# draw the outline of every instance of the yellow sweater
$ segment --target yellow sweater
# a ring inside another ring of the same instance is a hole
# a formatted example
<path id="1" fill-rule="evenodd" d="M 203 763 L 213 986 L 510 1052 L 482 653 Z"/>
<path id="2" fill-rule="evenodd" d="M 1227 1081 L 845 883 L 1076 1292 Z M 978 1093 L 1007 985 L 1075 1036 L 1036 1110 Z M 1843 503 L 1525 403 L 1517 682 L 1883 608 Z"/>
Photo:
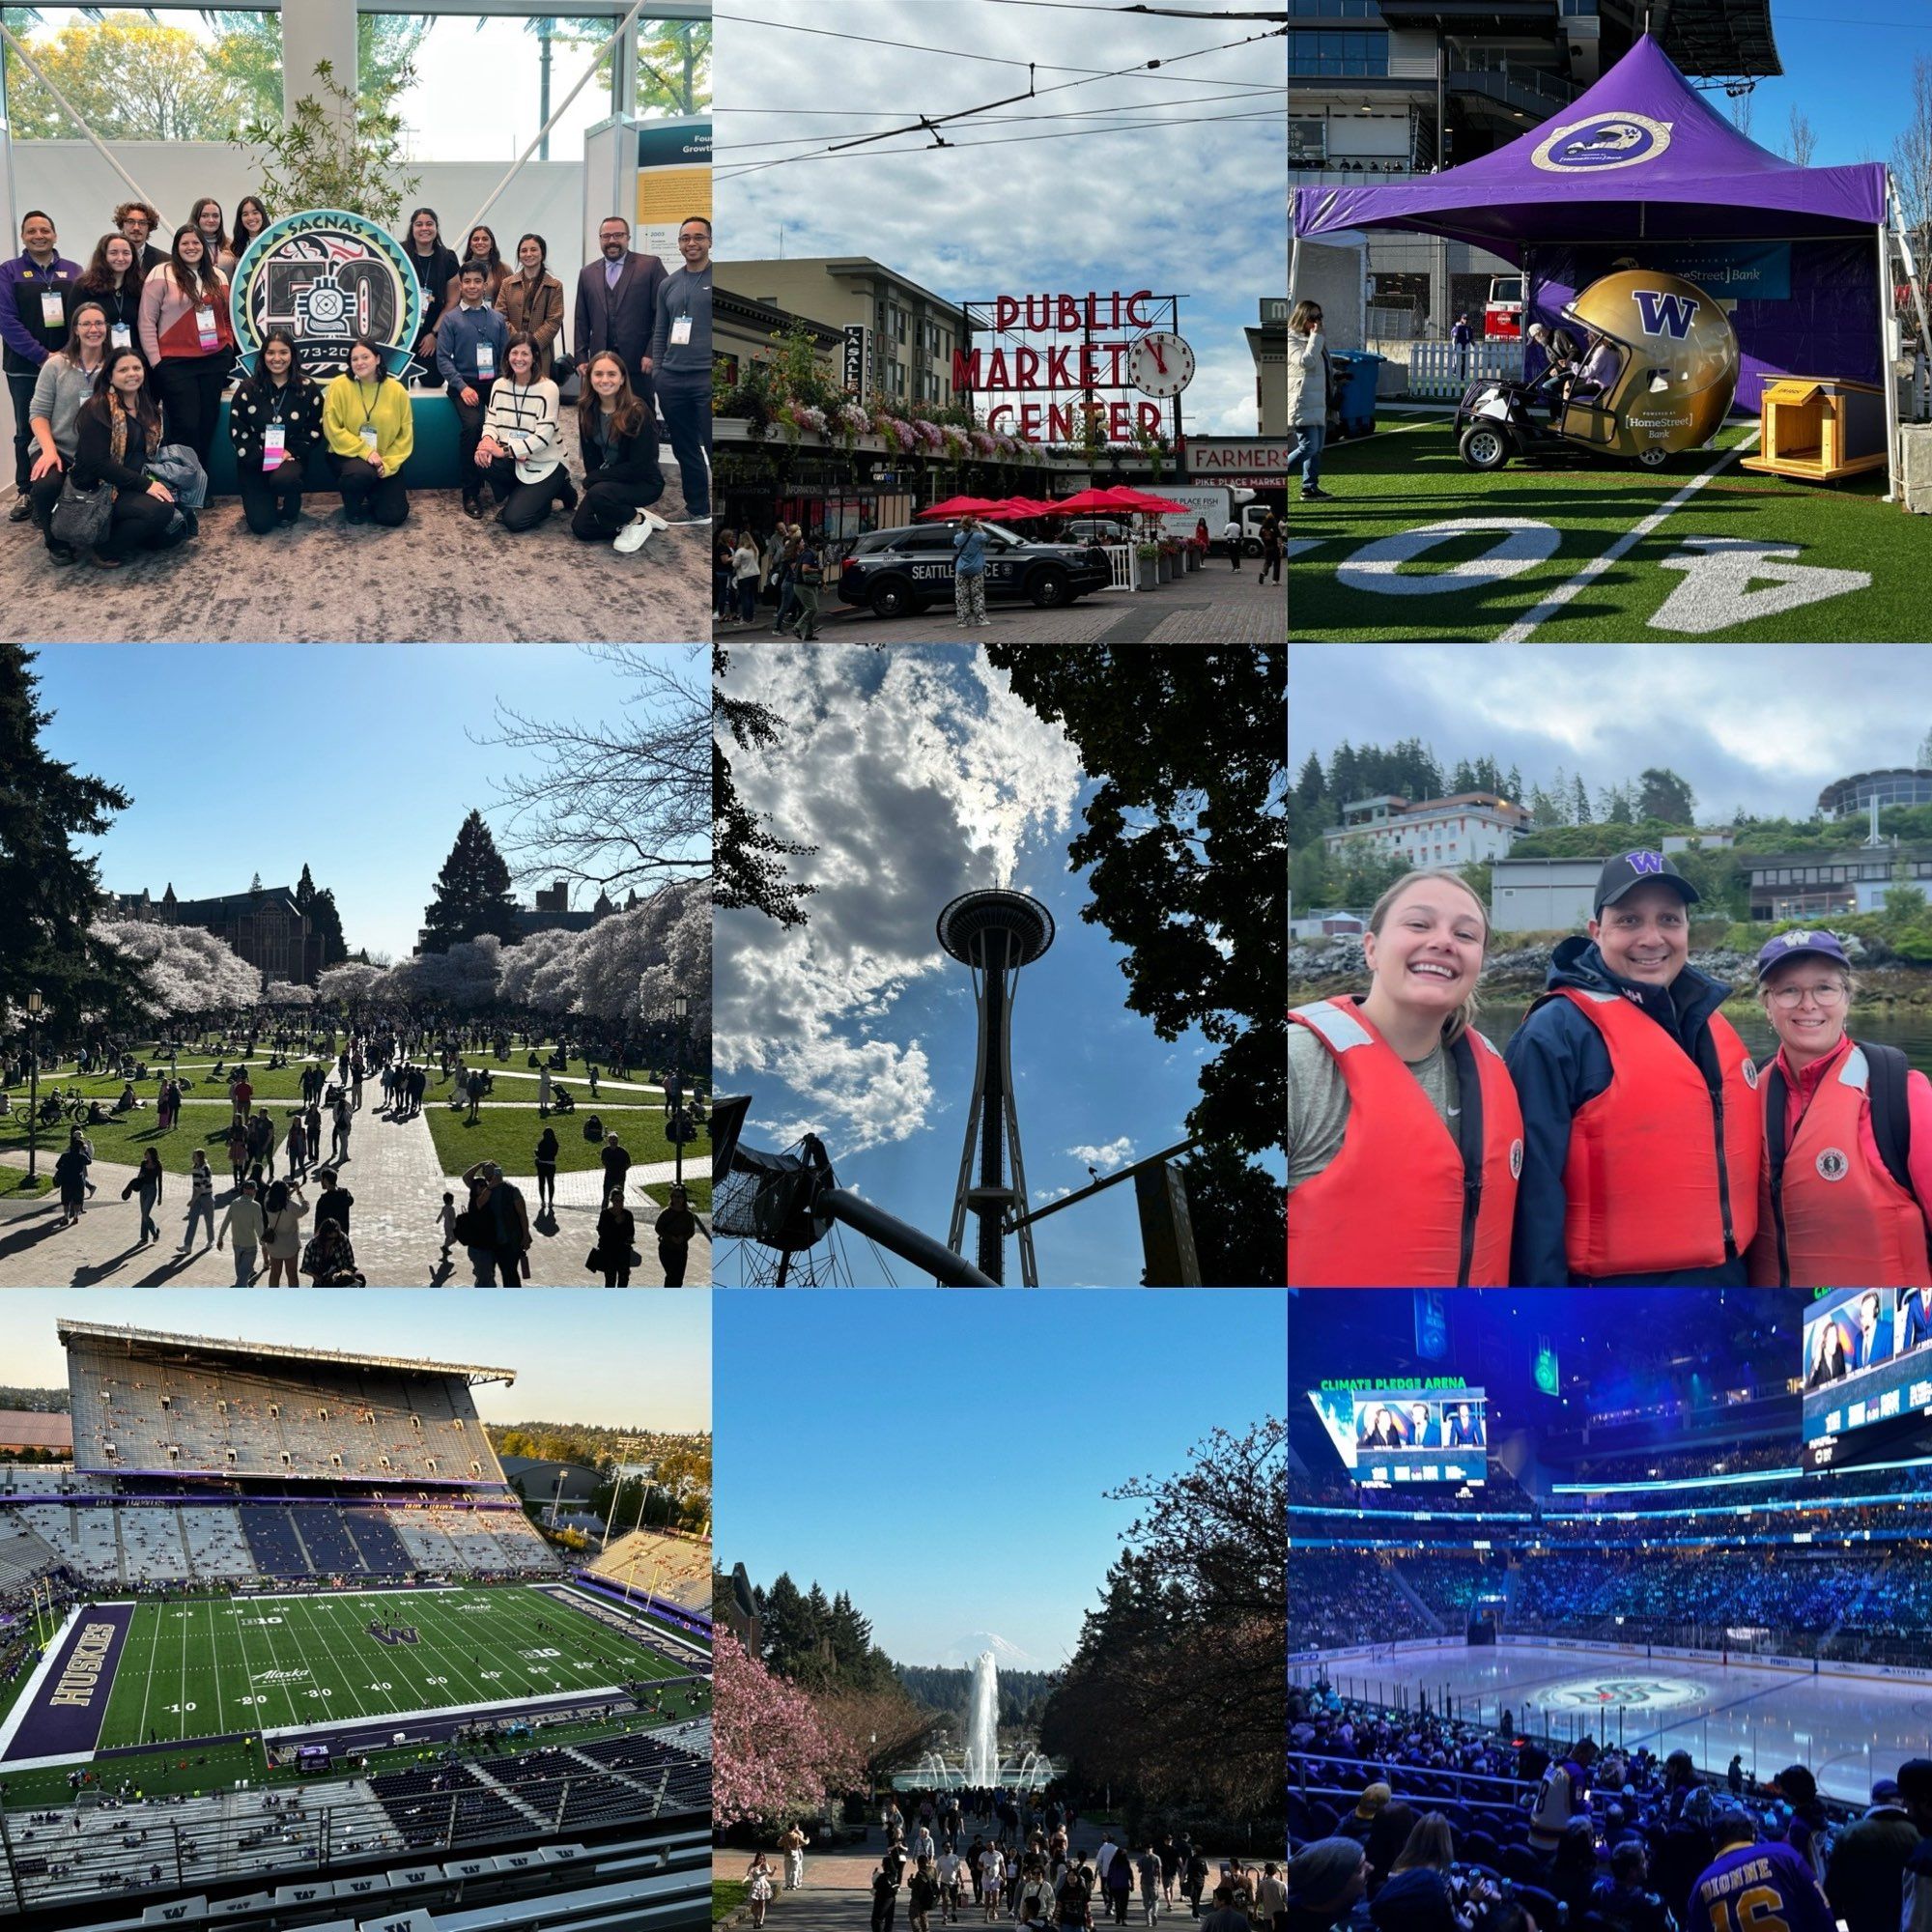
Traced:
<path id="1" fill-rule="evenodd" d="M 384 376 L 375 387 L 372 409 L 370 385 L 357 383 L 346 373 L 332 378 L 324 394 L 323 424 L 329 450 L 343 457 L 360 457 L 365 451 L 361 432 L 365 422 L 376 430 L 384 476 L 394 475 L 412 454 L 413 443 L 412 413 L 410 398 L 400 384 Z"/>

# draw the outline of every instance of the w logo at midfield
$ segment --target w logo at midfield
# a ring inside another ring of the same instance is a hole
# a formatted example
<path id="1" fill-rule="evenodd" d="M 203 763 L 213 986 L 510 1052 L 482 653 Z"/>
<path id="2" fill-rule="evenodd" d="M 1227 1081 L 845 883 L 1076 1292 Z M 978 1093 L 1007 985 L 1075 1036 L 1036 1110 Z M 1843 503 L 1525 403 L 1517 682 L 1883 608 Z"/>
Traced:
<path id="1" fill-rule="evenodd" d="M 1662 291 L 1636 290 L 1632 293 L 1639 308 L 1643 333 L 1653 336 L 1666 334 L 1679 341 L 1685 338 L 1701 304 L 1697 298 Z"/>
<path id="2" fill-rule="evenodd" d="M 386 1645 L 413 1644 L 418 1641 L 418 1631 L 412 1626 L 384 1624 L 380 1620 L 371 1620 L 367 1632 L 378 1641 Z"/>

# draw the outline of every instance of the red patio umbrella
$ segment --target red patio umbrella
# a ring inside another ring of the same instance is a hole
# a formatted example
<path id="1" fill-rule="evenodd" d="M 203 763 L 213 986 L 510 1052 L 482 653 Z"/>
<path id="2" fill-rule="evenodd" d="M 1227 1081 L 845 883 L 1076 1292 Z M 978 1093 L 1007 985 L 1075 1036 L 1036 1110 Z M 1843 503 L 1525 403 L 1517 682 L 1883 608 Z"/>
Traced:
<path id="1" fill-rule="evenodd" d="M 1104 493 L 1120 508 L 1151 514 L 1168 513 L 1185 514 L 1189 507 L 1172 499 L 1137 490 L 1129 486 L 1114 486 Z"/>
<path id="2" fill-rule="evenodd" d="M 919 514 L 922 520 L 953 518 L 965 514 L 986 515 L 996 506 L 991 499 L 982 499 L 967 497 L 956 497 L 935 504 Z"/>
<path id="3" fill-rule="evenodd" d="M 1109 492 L 1091 488 L 1051 505 L 1052 512 L 1058 514 L 1118 514 L 1122 507 Z"/>
<path id="4" fill-rule="evenodd" d="M 993 517 L 1019 520 L 1037 518 L 1059 514 L 1058 505 L 1017 496 L 988 505 L 986 514 Z"/>

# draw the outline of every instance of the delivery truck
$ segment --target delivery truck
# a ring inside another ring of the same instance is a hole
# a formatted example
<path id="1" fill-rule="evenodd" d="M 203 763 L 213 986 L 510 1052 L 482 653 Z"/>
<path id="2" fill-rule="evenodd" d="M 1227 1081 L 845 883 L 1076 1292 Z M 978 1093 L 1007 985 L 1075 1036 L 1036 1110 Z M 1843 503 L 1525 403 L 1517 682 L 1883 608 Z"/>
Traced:
<path id="1" fill-rule="evenodd" d="M 1187 505 L 1185 512 L 1162 512 L 1158 520 L 1163 533 L 1189 539 L 1194 535 L 1198 520 L 1206 518 L 1212 554 L 1227 554 L 1224 530 L 1231 517 L 1242 525 L 1242 554 L 1259 557 L 1262 548 L 1260 533 L 1267 506 L 1256 501 L 1254 490 L 1228 486 L 1170 485 L 1163 482 L 1146 485 L 1147 493 Z"/>

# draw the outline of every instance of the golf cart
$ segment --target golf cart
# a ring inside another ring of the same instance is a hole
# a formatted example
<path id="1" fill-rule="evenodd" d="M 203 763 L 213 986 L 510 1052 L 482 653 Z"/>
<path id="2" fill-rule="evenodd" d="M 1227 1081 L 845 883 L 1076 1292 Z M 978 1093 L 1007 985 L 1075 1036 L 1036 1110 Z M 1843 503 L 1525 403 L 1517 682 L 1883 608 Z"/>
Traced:
<path id="1" fill-rule="evenodd" d="M 1459 452 L 1465 465 L 1480 471 L 1499 470 L 1513 456 L 1525 461 L 1579 454 L 1619 457 L 1657 469 L 1673 453 L 1707 443 L 1721 425 L 1736 386 L 1740 351 L 1728 317 L 1715 299 L 1693 284 L 1672 275 L 1626 270 L 1602 278 L 1583 290 L 1560 314 L 1584 340 L 1584 360 L 1561 382 L 1550 368 L 1532 380 L 1478 380 L 1465 390 L 1454 418 Z"/>

